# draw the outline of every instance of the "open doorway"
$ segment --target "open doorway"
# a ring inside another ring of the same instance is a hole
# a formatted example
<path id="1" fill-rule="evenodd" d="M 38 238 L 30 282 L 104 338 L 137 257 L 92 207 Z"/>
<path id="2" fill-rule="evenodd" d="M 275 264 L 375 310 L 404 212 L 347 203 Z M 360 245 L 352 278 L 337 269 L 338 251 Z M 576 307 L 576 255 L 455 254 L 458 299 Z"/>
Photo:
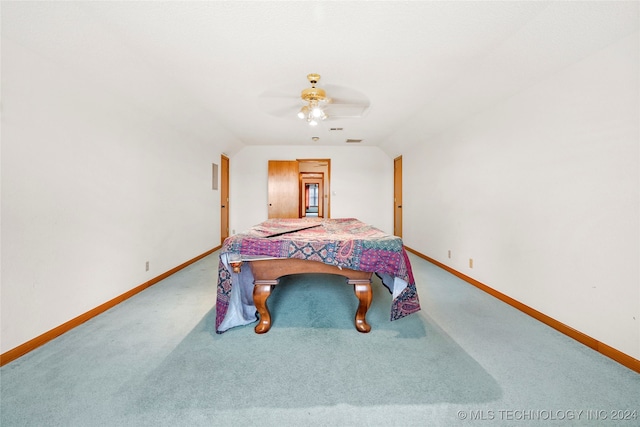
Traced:
<path id="1" fill-rule="evenodd" d="M 306 202 L 305 211 L 305 216 L 319 216 L 319 207 L 318 203 L 319 183 L 306 183 L 304 189 Z"/>
<path id="2" fill-rule="evenodd" d="M 324 217 L 324 173 L 316 173 L 300 172 L 300 217 Z"/>
<path id="3" fill-rule="evenodd" d="M 297 159 L 299 167 L 299 200 L 300 202 L 299 217 L 311 217 L 330 218 L 330 159 Z"/>

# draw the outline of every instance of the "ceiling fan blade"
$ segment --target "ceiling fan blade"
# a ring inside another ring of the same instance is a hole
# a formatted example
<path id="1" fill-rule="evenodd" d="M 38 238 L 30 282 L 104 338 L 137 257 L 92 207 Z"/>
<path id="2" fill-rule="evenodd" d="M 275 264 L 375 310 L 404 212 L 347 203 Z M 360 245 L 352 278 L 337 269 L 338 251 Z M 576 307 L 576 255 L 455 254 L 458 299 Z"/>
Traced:
<path id="1" fill-rule="evenodd" d="M 298 93 L 284 90 L 274 89 L 268 89 L 259 94 L 257 98 L 266 99 L 280 98 L 283 99 L 290 99 L 294 100 L 296 99 L 300 99 L 300 95 Z"/>
<path id="2" fill-rule="evenodd" d="M 296 118 L 296 114 L 300 109 L 300 105 L 290 105 L 288 106 L 272 106 L 268 108 L 264 108 L 264 111 L 268 114 L 279 117 L 286 117 L 288 116 Z"/>
<path id="3" fill-rule="evenodd" d="M 369 106 L 369 101 L 366 99 L 358 99 L 342 97 L 331 97 L 331 104 L 346 105 L 358 105 Z"/>
<path id="4" fill-rule="evenodd" d="M 319 87 L 325 90 L 327 98 L 327 102 L 320 102 L 329 119 L 350 118 L 357 118 L 362 117 L 368 111 L 370 104 L 367 96 L 357 90 L 343 86 L 328 84 L 319 84 Z M 281 85 L 275 87 L 267 88 L 258 95 L 258 99 L 261 109 L 268 114 L 278 117 L 295 117 L 305 103 L 301 98 L 301 91 L 306 88 L 303 86 Z"/>
<path id="5" fill-rule="evenodd" d="M 330 117 L 339 118 L 356 118 L 363 117 L 369 109 L 369 104 L 367 103 L 364 104 L 360 103 L 329 103 L 325 108 L 325 113 Z"/>

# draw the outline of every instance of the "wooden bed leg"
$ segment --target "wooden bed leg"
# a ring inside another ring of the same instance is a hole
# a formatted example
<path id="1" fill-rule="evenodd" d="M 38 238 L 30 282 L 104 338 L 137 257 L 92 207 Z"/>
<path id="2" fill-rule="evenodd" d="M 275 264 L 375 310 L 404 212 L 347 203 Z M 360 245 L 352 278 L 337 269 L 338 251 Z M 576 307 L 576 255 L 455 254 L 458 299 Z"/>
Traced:
<path id="1" fill-rule="evenodd" d="M 354 291 L 359 301 L 359 305 L 355 317 L 355 326 L 358 331 L 362 333 L 367 333 L 371 330 L 371 326 L 366 321 L 366 314 L 370 306 L 372 299 L 372 293 L 371 282 L 368 280 L 349 280 L 348 283 L 354 285 Z"/>
<path id="2" fill-rule="evenodd" d="M 272 280 L 267 283 L 254 283 L 253 298 L 255 307 L 259 314 L 259 322 L 254 329 L 256 333 L 261 334 L 268 332 L 271 326 L 271 317 L 266 302 L 270 294 L 272 289 L 277 282 L 274 284 Z"/>

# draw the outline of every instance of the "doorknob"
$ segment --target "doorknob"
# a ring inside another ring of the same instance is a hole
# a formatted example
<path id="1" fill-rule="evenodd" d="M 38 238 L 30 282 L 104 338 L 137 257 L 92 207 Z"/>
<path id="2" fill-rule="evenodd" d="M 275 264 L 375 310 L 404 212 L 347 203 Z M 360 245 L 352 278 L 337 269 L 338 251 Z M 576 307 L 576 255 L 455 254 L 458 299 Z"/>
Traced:
<path id="1" fill-rule="evenodd" d="M 402 208 L 402 205 L 399 205 L 398 208 Z"/>
<path id="2" fill-rule="evenodd" d="M 223 208 L 225 208 L 225 205 L 220 206 Z"/>

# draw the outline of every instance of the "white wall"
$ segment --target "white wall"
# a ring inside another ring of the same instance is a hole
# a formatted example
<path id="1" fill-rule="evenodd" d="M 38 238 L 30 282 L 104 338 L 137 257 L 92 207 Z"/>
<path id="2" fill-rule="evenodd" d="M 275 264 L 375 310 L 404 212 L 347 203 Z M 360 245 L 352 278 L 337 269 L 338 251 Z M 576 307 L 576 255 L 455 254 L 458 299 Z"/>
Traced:
<path id="1" fill-rule="evenodd" d="M 171 125 L 162 118 L 136 108 L 136 100 L 127 98 L 93 80 L 93 76 L 65 69 L 3 38 L 2 51 L 2 209 L 1 352 L 5 352 L 125 292 L 218 245 L 220 240 L 219 193 L 212 190 L 211 163 L 220 163 L 221 146 L 233 140 L 222 129 L 207 140 Z M 145 271 L 145 261 L 150 261 L 150 271 Z"/>
<path id="2" fill-rule="evenodd" d="M 403 155 L 404 181 L 404 240 L 407 245 L 503 293 L 635 358 L 640 359 L 640 259 L 639 94 L 638 33 L 606 48 L 435 138 L 420 140 L 420 118 L 410 127 L 394 135 L 395 140 L 413 143 Z M 474 259 L 474 268 L 469 268 L 469 257 Z"/>
<path id="3" fill-rule="evenodd" d="M 2 62 L 1 352 L 5 352 L 61 324 L 211 248 L 219 243 L 219 192 L 211 190 L 211 166 L 225 150 L 230 155 L 231 179 L 230 227 L 238 232 L 264 220 L 267 215 L 267 163 L 268 159 L 332 158 L 331 217 L 356 217 L 387 232 L 392 232 L 392 158 L 376 147 L 256 146 L 233 152 L 234 138 L 216 125 L 209 136 L 196 135 L 136 106 L 136 102 L 85 75 L 78 75 L 3 39 Z M 634 357 L 640 359 L 639 180 L 638 34 L 633 35 L 433 139 L 421 140 L 420 117 L 393 137 L 404 150 L 404 241 L 408 246 L 435 258 L 536 309 Z M 474 269 L 468 269 L 468 258 L 475 259 Z M 150 261 L 151 271 L 144 272 L 144 261 Z"/>
<path id="4" fill-rule="evenodd" d="M 268 218 L 267 200 L 268 160 L 285 160 L 331 158 L 331 199 L 330 218 L 353 217 L 391 234 L 393 230 L 393 160 L 377 147 L 360 146 L 352 147 L 317 146 L 247 146 L 230 158 L 230 229 L 239 233 Z"/>

